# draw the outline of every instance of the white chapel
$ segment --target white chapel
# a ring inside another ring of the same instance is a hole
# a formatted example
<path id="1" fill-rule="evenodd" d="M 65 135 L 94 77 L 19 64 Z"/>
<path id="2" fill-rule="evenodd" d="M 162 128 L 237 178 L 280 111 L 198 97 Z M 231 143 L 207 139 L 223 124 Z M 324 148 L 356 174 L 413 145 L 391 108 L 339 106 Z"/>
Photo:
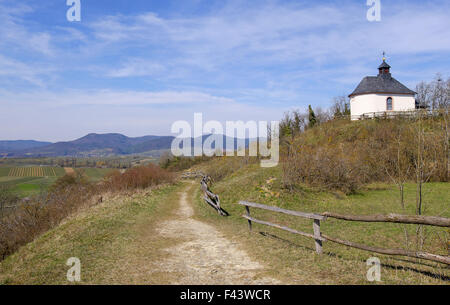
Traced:
<path id="1" fill-rule="evenodd" d="M 386 61 L 386 57 L 383 57 L 383 62 L 378 68 L 379 72 L 377 76 L 368 76 L 364 78 L 357 87 L 349 96 L 350 100 L 351 118 L 354 120 L 379 116 L 389 116 L 408 111 L 413 111 L 416 109 L 415 92 L 411 90 L 391 76 L 390 71 L 391 67 Z"/>

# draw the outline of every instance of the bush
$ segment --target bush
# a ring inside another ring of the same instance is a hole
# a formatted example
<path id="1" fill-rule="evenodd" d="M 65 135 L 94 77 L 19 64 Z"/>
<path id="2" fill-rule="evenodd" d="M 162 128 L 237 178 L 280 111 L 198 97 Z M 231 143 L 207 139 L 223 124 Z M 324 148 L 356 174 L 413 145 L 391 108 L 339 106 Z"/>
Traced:
<path id="1" fill-rule="evenodd" d="M 166 169 L 170 171 L 182 171 L 190 168 L 193 166 L 198 164 L 212 159 L 212 157 L 203 156 L 197 157 L 185 157 L 183 156 L 179 157 L 171 155 L 168 153 L 164 153 L 160 158 L 159 163 L 160 167 Z"/>
<path id="2" fill-rule="evenodd" d="M 449 124 L 440 117 L 425 117 L 418 119 L 397 118 L 393 119 L 369 120 L 353 122 L 346 120 L 334 120 L 307 130 L 296 136 L 293 140 L 283 142 L 281 153 L 283 168 L 283 178 L 284 186 L 291 189 L 298 183 L 304 183 L 328 190 L 339 190 L 348 194 L 353 193 L 364 184 L 371 182 L 384 181 L 398 181 L 408 179 L 414 181 L 419 170 L 423 181 L 448 181 L 448 137 L 444 124 Z"/>
<path id="3" fill-rule="evenodd" d="M 123 173 L 118 172 L 120 171 L 115 171 L 106 176 L 104 184 L 108 189 L 115 190 L 127 190 L 141 188 L 145 188 L 156 185 L 164 183 L 172 183 L 174 180 L 174 175 L 166 170 L 159 167 L 153 164 L 148 164 L 150 165 L 135 167 L 127 170 Z"/>
<path id="4" fill-rule="evenodd" d="M 0 224 L 0 259 L 4 259 L 8 255 L 12 253 L 22 245 L 31 241 L 37 236 L 55 226 L 63 219 L 88 202 L 98 191 L 93 185 L 75 180 L 70 183 L 65 183 L 70 180 L 67 176 L 59 179 L 60 184 L 49 193 L 41 196 L 36 196 L 25 202 L 20 202 L 13 211 L 1 219 Z"/>
<path id="5" fill-rule="evenodd" d="M 4 186 L 0 186 L 0 208 L 1 210 L 4 206 L 8 206 L 13 204 L 19 201 L 19 200 L 18 196 L 13 193 L 10 189 Z"/>
<path id="6" fill-rule="evenodd" d="M 67 188 L 68 186 L 75 185 L 87 185 L 89 184 L 89 180 L 82 170 L 77 170 L 76 169 L 75 174 L 67 174 L 57 179 L 54 184 L 49 188 L 50 192 L 58 192 L 59 190 Z"/>

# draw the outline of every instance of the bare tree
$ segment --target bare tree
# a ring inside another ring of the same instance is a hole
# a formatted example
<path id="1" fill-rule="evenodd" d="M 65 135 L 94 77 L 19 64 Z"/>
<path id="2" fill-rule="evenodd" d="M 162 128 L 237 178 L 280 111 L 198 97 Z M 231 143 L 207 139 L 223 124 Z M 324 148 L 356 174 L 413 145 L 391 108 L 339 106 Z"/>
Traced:
<path id="1" fill-rule="evenodd" d="M 417 91 L 416 100 L 420 105 L 433 110 L 445 109 L 449 107 L 450 101 L 450 78 L 445 81 L 441 74 L 437 74 L 434 80 L 428 83 L 423 81 L 419 83 L 416 87 L 416 93 Z"/>
<path id="2" fill-rule="evenodd" d="M 400 204 L 404 212 L 405 209 L 404 196 L 404 186 L 408 179 L 410 175 L 411 169 L 411 164 L 409 161 L 407 153 L 408 153 L 407 140 L 402 133 L 400 128 L 394 138 L 395 145 L 391 146 L 394 151 L 388 151 L 387 153 L 395 158 L 390 162 L 385 162 L 384 165 L 386 173 L 393 183 L 397 185 L 399 189 L 400 199 Z"/>
<path id="3" fill-rule="evenodd" d="M 333 98 L 332 107 L 331 105 L 330 111 L 334 118 L 341 117 L 341 116 L 350 115 L 350 102 L 348 97 L 344 95 L 340 96 L 338 96 Z"/>
<path id="4" fill-rule="evenodd" d="M 324 123 L 330 120 L 332 117 L 329 110 L 321 108 L 322 107 L 316 107 L 314 111 L 316 118 L 317 123 L 319 124 Z"/>
<path id="5" fill-rule="evenodd" d="M 414 138 L 415 153 L 413 154 L 416 185 L 416 215 L 422 215 L 424 210 L 423 189 L 423 185 L 428 182 L 438 167 L 439 161 L 438 153 L 439 153 L 441 143 L 439 141 L 432 133 L 427 133 L 425 130 L 424 117 L 421 111 L 418 114 L 417 121 L 413 128 Z M 422 249 L 425 238 L 425 234 L 423 226 L 419 225 L 416 231 L 417 237 L 417 245 L 419 249 Z"/>
<path id="6" fill-rule="evenodd" d="M 416 95 L 416 101 L 420 107 L 429 108 L 431 108 L 431 100 L 432 100 L 430 92 L 431 92 L 431 85 L 427 83 L 422 81 L 417 85 L 415 91 L 416 89 L 417 94 Z"/>

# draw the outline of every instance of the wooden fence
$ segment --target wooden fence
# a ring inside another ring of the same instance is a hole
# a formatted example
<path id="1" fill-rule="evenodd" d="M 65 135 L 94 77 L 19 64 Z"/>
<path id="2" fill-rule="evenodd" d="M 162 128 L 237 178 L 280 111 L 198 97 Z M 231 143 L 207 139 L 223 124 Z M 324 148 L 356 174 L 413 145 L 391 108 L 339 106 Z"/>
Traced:
<path id="1" fill-rule="evenodd" d="M 387 119 L 396 117 L 407 118 L 430 117 L 437 116 L 441 115 L 445 113 L 446 109 L 430 110 L 432 109 L 415 109 L 417 110 L 401 111 L 390 111 L 370 112 L 359 115 L 354 115 L 350 116 L 352 120 L 375 119 L 373 118 L 385 118 Z"/>
<path id="2" fill-rule="evenodd" d="M 327 212 L 319 214 L 288 210 L 276 207 L 255 203 L 240 201 L 239 204 L 245 206 L 246 214 L 241 216 L 247 220 L 251 232 L 253 222 L 273 227 L 299 235 L 314 239 L 317 254 L 322 254 L 322 242 L 329 241 L 340 244 L 359 249 L 382 254 L 391 255 L 405 256 L 423 259 L 442 263 L 450 265 L 450 257 L 423 252 L 418 252 L 401 249 L 390 249 L 368 246 L 336 238 L 320 233 L 320 222 L 324 221 L 328 218 L 333 218 L 346 221 L 375 222 L 383 222 L 426 225 L 444 227 L 450 227 L 450 218 L 430 216 L 412 216 L 395 214 L 383 215 L 345 215 Z M 288 227 L 256 219 L 250 215 L 250 207 L 281 213 L 313 220 L 313 234 L 298 231 Z"/>
<path id="3" fill-rule="evenodd" d="M 200 182 L 201 188 L 203 192 L 203 197 L 204 201 L 217 211 L 219 215 L 224 216 L 229 216 L 229 213 L 222 208 L 221 209 L 220 203 L 220 199 L 218 195 L 214 193 L 210 190 L 209 185 L 211 182 L 211 178 L 207 175 L 202 172 L 197 171 L 199 172 L 189 172 L 183 173 L 181 177 L 186 179 L 191 178 L 196 178 L 200 177 L 202 178 Z"/>

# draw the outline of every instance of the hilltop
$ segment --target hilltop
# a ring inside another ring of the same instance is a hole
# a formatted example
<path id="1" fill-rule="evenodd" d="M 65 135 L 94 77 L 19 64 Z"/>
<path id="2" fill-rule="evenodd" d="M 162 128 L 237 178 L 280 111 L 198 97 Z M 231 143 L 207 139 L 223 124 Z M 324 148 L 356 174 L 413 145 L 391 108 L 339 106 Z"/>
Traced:
<path id="1" fill-rule="evenodd" d="M 68 156 L 78 157 L 95 156 L 123 155 L 127 154 L 148 152 L 154 150 L 168 150 L 174 137 L 170 136 L 157 136 L 151 135 L 140 137 L 128 137 L 124 135 L 116 133 L 100 134 L 92 133 L 78 139 L 72 141 L 52 143 L 44 142 L 37 142 L 43 144 L 37 145 L 22 145 L 17 141 L 10 141 L 9 146 L 0 146 L 0 154 L 7 154 L 8 157 L 45 157 Z"/>

